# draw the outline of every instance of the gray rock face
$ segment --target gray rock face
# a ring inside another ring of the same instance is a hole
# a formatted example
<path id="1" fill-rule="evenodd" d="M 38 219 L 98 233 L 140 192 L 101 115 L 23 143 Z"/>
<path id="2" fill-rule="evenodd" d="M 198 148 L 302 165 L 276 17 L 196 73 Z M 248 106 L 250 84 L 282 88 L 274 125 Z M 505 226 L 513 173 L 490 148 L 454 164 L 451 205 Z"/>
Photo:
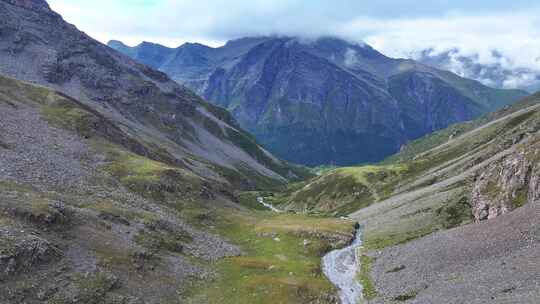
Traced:
<path id="1" fill-rule="evenodd" d="M 51 244 L 45 239 L 22 232 L 12 232 L 4 229 L 0 229 L 0 243 L 2 246 L 0 249 L 0 282 L 5 280 L 12 276 L 25 271 L 31 270 L 39 265 L 60 257 L 60 251 Z"/>
<path id="2" fill-rule="evenodd" d="M 517 152 L 508 156 L 499 162 L 490 166 L 478 176 L 473 187 L 472 200 L 473 214 L 476 220 L 480 221 L 493 218 L 509 212 L 529 202 L 537 202 L 540 195 L 539 191 L 540 169 L 537 164 L 531 159 L 531 155 L 524 152 Z M 536 156 L 536 152 L 532 151 L 531 153 Z"/>
<path id="3" fill-rule="evenodd" d="M 481 114 L 515 101 L 527 93 L 520 91 L 494 90 L 474 81 L 411 61 L 386 57 L 369 46 L 354 44 L 336 38 L 322 38 L 312 42 L 290 37 L 254 37 L 231 41 L 221 48 L 211 48 L 198 44 L 185 44 L 175 50 L 147 42 L 131 49 L 117 41 L 111 42 L 110 46 L 141 62 L 163 71 L 179 82 L 184 84 L 212 102 L 228 109 L 238 121 L 272 152 L 290 161 L 311 165 L 333 163 L 343 165 L 379 160 L 397 151 L 406 142 L 454 123 L 474 118 Z"/>

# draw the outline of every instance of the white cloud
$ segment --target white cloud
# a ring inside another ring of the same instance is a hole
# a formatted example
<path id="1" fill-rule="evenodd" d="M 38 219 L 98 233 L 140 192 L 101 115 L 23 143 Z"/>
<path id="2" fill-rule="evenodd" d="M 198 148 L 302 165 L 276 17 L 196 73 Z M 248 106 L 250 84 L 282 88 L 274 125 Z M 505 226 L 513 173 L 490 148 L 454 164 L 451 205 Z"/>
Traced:
<path id="1" fill-rule="evenodd" d="M 493 0 L 489 4 L 468 0 L 436 1 L 426 2 L 419 8 L 413 5 L 418 1 L 406 0 L 381 0 L 374 2 L 351 0 L 326 1 L 322 0 L 303 1 L 299 0 L 207 0 L 172 0 L 152 1 L 143 5 L 144 1 L 124 0 L 120 1 L 100 0 L 89 1 L 77 0 L 50 0 L 51 7 L 61 13 L 66 19 L 102 42 L 117 38 L 133 46 L 145 40 L 173 47 L 187 41 L 195 41 L 215 46 L 219 45 L 230 39 L 244 36 L 276 34 L 312 37 L 323 35 L 336 35 L 357 42 L 364 41 L 385 54 L 395 57 L 407 57 L 421 50 L 432 49 L 434 53 L 457 49 L 455 56 L 475 56 L 478 64 L 498 64 L 507 69 L 527 68 L 540 72 L 540 6 L 524 0 L 505 1 Z M 459 73 L 467 73 L 455 59 L 452 67 Z M 502 57 L 494 56 L 493 50 L 500 52 Z M 509 80 L 508 85 L 519 82 Z"/>
<path id="2" fill-rule="evenodd" d="M 365 41 L 381 51 L 392 56 L 406 56 L 417 51 L 428 49 L 432 49 L 435 54 L 458 48 L 459 55 L 468 56 L 476 56 L 479 64 L 489 64 L 500 63 L 504 68 L 515 67 L 524 67 L 540 69 L 540 62 L 535 60 L 540 54 L 540 40 L 536 38 L 540 33 L 540 10 L 532 10 L 527 12 L 515 12 L 511 14 L 502 14 L 478 16 L 469 16 L 449 15 L 444 18 L 433 18 L 390 20 L 385 21 L 364 19 L 356 20 L 346 26 L 346 32 L 354 32 L 362 27 L 366 32 Z M 494 49 L 503 54 L 504 58 L 497 58 L 493 53 Z"/>

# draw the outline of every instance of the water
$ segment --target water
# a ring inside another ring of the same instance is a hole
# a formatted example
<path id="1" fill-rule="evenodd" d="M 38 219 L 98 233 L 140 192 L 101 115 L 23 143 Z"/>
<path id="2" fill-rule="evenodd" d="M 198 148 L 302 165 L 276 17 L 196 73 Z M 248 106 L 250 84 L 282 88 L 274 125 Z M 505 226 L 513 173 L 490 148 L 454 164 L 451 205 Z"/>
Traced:
<path id="1" fill-rule="evenodd" d="M 257 197 L 257 201 L 264 206 L 274 212 L 280 213 L 283 212 L 283 211 L 276 208 L 271 204 L 265 202 L 264 198 L 262 197 Z"/>
<path id="2" fill-rule="evenodd" d="M 342 249 L 331 251 L 323 257 L 323 270 L 328 279 L 339 289 L 339 294 L 342 304 L 358 304 L 362 298 L 362 286 L 356 279 L 359 268 L 359 262 L 356 252 L 362 245 L 361 233 L 360 229 L 357 229 L 354 241 L 349 246 Z M 276 208 L 271 204 L 265 202 L 264 197 L 257 197 L 257 201 L 264 206 L 274 212 L 282 213 L 283 211 Z"/>
<path id="3" fill-rule="evenodd" d="M 351 245 L 342 249 L 331 251 L 323 257 L 323 270 L 328 279 L 339 289 L 339 295 L 342 304 L 358 304 L 362 298 L 362 286 L 356 279 L 359 268 L 359 262 L 356 252 L 362 245 L 361 234 L 360 229 L 358 229 L 354 240 Z"/>

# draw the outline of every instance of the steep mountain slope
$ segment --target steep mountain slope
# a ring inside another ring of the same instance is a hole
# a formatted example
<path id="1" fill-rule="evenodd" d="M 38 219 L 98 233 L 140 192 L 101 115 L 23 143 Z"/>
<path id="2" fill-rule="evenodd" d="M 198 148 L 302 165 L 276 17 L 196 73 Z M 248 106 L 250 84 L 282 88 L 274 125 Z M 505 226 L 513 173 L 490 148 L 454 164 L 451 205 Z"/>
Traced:
<path id="1" fill-rule="evenodd" d="M 101 301 L 133 301 L 137 298 L 150 303 L 165 299 L 174 299 L 188 281 L 208 276 L 212 270 L 197 264 L 195 260 L 208 261 L 240 253 L 240 249 L 216 235 L 196 228 L 180 215 L 183 208 L 193 200 L 203 205 L 211 203 L 208 196 L 211 192 L 205 185 L 206 181 L 182 168 L 151 160 L 131 152 L 118 143 L 124 140 L 132 146 L 141 144 L 130 140 L 128 135 L 105 117 L 63 94 L 0 76 L 0 287 L 0 303 L 65 303 Z M 216 198 L 215 204 L 225 204 L 224 199 Z"/>
<path id="2" fill-rule="evenodd" d="M 308 210 L 348 214 L 362 225 L 364 240 L 362 279 L 366 287 L 365 294 L 374 303 L 386 303 L 392 299 L 422 303 L 433 302 L 446 303 L 536 303 L 540 298 L 538 291 L 540 264 L 540 235 L 538 229 L 540 222 L 540 206 L 538 201 L 540 173 L 538 163 L 540 147 L 540 95 L 537 94 L 516 104 L 472 122 L 456 125 L 413 142 L 396 155 L 379 165 L 363 167 L 340 168 L 326 172 L 308 182 L 295 185 L 287 193 L 274 196 L 273 203 L 297 210 Z"/>
<path id="3" fill-rule="evenodd" d="M 253 187 L 257 184 L 252 181 L 264 184 L 282 184 L 289 178 L 301 175 L 301 171 L 275 158 L 256 144 L 254 140 L 239 127 L 226 111 L 208 104 L 188 90 L 172 81 L 164 74 L 134 61 L 97 42 L 67 23 L 57 14 L 49 9 L 45 1 L 0 1 L 0 36 L 0 73 L 20 79 L 46 85 L 75 98 L 115 122 L 119 128 L 143 144 L 133 151 L 158 160 L 184 167 L 202 177 L 212 179 L 222 183 L 233 183 L 237 186 Z"/>
<path id="4" fill-rule="evenodd" d="M 142 62 L 161 70 L 214 103 L 228 109 L 244 128 L 248 130 L 270 151 L 290 161 L 309 165 L 332 164 L 347 165 L 379 160 L 399 150 L 400 146 L 410 140 L 457 122 L 468 120 L 513 102 L 527 94 L 517 90 L 497 90 L 486 87 L 478 82 L 461 78 L 451 73 L 435 69 L 412 61 L 388 58 L 367 45 L 352 44 L 339 39 L 327 38 L 309 41 L 288 37 L 255 37 L 231 41 L 221 48 L 211 48 L 198 44 L 186 44 L 176 49 L 168 49 L 155 44 L 145 43 L 131 49 L 117 41 L 110 42 L 110 46 Z"/>
<path id="5" fill-rule="evenodd" d="M 237 204 L 228 189 L 215 184 L 180 166 L 157 161 L 132 152 L 128 148 L 144 145 L 116 126 L 115 122 L 79 102 L 59 92 L 0 76 L 0 302 L 8 304 L 95 303 L 273 303 L 276 298 L 282 303 L 298 303 L 303 302 L 334 303 L 336 290 L 320 272 L 320 255 L 334 247 L 342 246 L 352 239 L 354 229 L 351 221 L 290 215 L 273 215 L 263 212 L 254 213 Z M 260 269 L 272 266 L 276 269 L 261 274 Z M 268 284 L 259 285 L 257 280 L 262 280 Z"/>
<path id="6" fill-rule="evenodd" d="M 139 64 L 94 41 L 67 24 L 41 0 L 0 0 L 0 303 L 65 304 L 128 303 L 132 304 L 185 303 L 335 303 L 336 288 L 321 274 L 320 257 L 329 250 L 345 245 L 353 238 L 353 221 L 250 211 L 235 198 L 238 189 L 278 186 L 303 171 L 277 159 L 258 146 L 255 141 L 241 130 L 224 110 L 208 104 L 161 73 Z M 17 80 L 2 73 L 28 80 Z"/>

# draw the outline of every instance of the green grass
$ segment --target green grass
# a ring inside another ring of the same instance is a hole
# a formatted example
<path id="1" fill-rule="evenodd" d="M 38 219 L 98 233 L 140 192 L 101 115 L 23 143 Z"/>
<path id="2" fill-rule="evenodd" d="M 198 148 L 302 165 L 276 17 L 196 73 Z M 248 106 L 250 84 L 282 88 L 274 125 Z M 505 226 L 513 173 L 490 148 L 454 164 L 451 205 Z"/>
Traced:
<path id="1" fill-rule="evenodd" d="M 331 213 L 338 215 L 345 215 L 370 205 L 390 196 L 394 190 L 394 186 L 409 170 L 407 166 L 401 165 L 390 165 L 386 166 L 371 166 L 338 168 L 327 172 L 300 185 L 295 185 L 288 190 L 285 194 L 277 195 L 281 200 L 285 200 L 290 205 L 297 206 L 296 209 L 303 209 L 314 210 Z"/>
<path id="2" fill-rule="evenodd" d="M 147 211 L 143 211 L 127 207 L 113 201 L 104 199 L 96 202 L 87 202 L 83 203 L 80 207 L 96 211 L 100 214 L 105 215 L 110 215 L 118 218 L 122 218 L 128 221 L 137 221 L 147 226 L 151 225 L 159 220 L 159 216 L 153 213 Z"/>
<path id="3" fill-rule="evenodd" d="M 106 154 L 109 163 L 103 168 L 130 190 L 139 194 L 147 198 L 163 202 L 169 199 L 174 201 L 179 197 L 186 199 L 194 199 L 201 192 L 203 180 L 191 172 L 187 170 L 143 157 L 125 150 L 118 146 L 106 143 L 100 140 L 95 140 L 92 145 L 96 150 Z"/>
<path id="4" fill-rule="evenodd" d="M 16 254 L 17 247 L 15 246 L 17 245 L 16 238 L 12 236 L 10 236 L 6 234 L 7 235 L 0 235 L 0 253 L 4 256 L 8 256 L 8 257 Z"/>
<path id="5" fill-rule="evenodd" d="M 465 224 L 471 223 L 473 219 L 471 208 L 467 198 L 463 196 L 462 198 L 449 201 L 448 203 L 436 210 L 436 215 L 442 229 L 449 229 Z"/>
<path id="6" fill-rule="evenodd" d="M 402 302 L 410 300 L 416 298 L 417 294 L 418 296 L 418 291 L 411 291 L 409 292 L 398 296 L 393 299 L 394 301 L 398 301 Z"/>
<path id="7" fill-rule="evenodd" d="M 84 108 L 71 99 L 48 88 L 26 83 L 9 78 L 0 76 L 0 101 L 10 102 L 14 106 L 20 103 L 38 105 L 42 115 L 49 123 L 74 132 L 84 137 L 88 137 L 92 135 L 93 131 L 96 127 L 96 124 L 99 120 L 97 116 Z M 17 99 L 17 104 L 11 101 Z"/>
<path id="8" fill-rule="evenodd" d="M 177 231 L 166 231 L 140 230 L 134 239 L 138 244 L 144 247 L 154 251 L 164 250 L 172 252 L 181 253 L 183 252 L 184 246 L 186 243 L 190 243 L 192 240 L 191 236 L 187 232 Z"/>
<path id="9" fill-rule="evenodd" d="M 337 166 L 331 165 L 322 165 L 310 169 L 311 174 L 320 175 L 327 172 L 338 168 Z"/>
<path id="10" fill-rule="evenodd" d="M 374 283 L 371 278 L 371 272 L 372 266 L 374 262 L 374 258 L 367 255 L 362 254 L 360 257 L 360 270 L 358 275 L 358 279 L 361 284 L 363 288 L 363 295 L 366 300 L 371 300 L 377 297 L 378 293 L 375 287 Z"/>
<path id="11" fill-rule="evenodd" d="M 376 230 L 367 228 L 364 234 L 364 247 L 368 250 L 380 250 L 392 246 L 403 244 L 416 239 L 430 234 L 436 231 L 448 229 L 473 222 L 473 218 L 471 208 L 466 197 L 460 194 L 462 192 L 455 192 L 452 196 L 443 202 L 431 201 L 428 207 L 413 211 L 398 218 L 390 224 L 377 228 Z"/>
<path id="12" fill-rule="evenodd" d="M 528 201 L 528 189 L 524 188 L 525 189 L 521 189 L 516 192 L 516 196 L 512 202 L 514 208 L 518 208 L 524 206 Z"/>
<path id="13" fill-rule="evenodd" d="M 91 274 L 75 276 L 74 281 L 77 291 L 77 302 L 88 304 L 98 304 L 107 302 L 109 301 L 105 301 L 108 292 L 119 287 L 116 279 L 112 276 L 102 272 L 99 272 Z M 72 303 L 72 300 L 64 297 L 59 294 L 57 294 L 46 303 L 51 304 L 65 304 Z"/>
<path id="14" fill-rule="evenodd" d="M 368 235 L 366 232 L 364 243 L 364 247 L 369 250 L 380 250 L 392 246 L 403 244 L 415 239 L 428 235 L 439 229 L 432 225 L 428 225 L 419 229 L 412 230 L 394 231 L 385 231 L 369 233 Z"/>
<path id="15" fill-rule="evenodd" d="M 219 274 L 218 279 L 206 286 L 192 290 L 191 301 L 197 303 L 198 298 L 200 302 L 211 303 L 235 304 L 250 303 L 304 303 L 318 300 L 322 303 L 328 303 L 328 296 L 336 292 L 335 287 L 323 276 L 321 268 L 321 256 L 333 247 L 329 240 L 333 235 L 351 238 L 354 231 L 352 222 L 326 218 L 315 218 L 287 214 L 275 215 L 266 212 L 248 213 L 230 213 L 230 211 L 220 211 L 219 231 L 241 247 L 245 252 L 244 256 L 226 258 L 216 263 Z M 308 244 L 304 246 L 304 240 L 308 240 Z"/>
<path id="16" fill-rule="evenodd" d="M 90 137 L 92 134 L 95 127 L 95 122 L 97 122 L 97 118 L 89 112 L 78 107 L 71 101 L 63 97 L 58 96 L 55 98 L 51 98 L 51 101 L 46 105 L 42 107 L 42 115 L 48 122 L 65 129 L 73 131 L 84 137 Z"/>

